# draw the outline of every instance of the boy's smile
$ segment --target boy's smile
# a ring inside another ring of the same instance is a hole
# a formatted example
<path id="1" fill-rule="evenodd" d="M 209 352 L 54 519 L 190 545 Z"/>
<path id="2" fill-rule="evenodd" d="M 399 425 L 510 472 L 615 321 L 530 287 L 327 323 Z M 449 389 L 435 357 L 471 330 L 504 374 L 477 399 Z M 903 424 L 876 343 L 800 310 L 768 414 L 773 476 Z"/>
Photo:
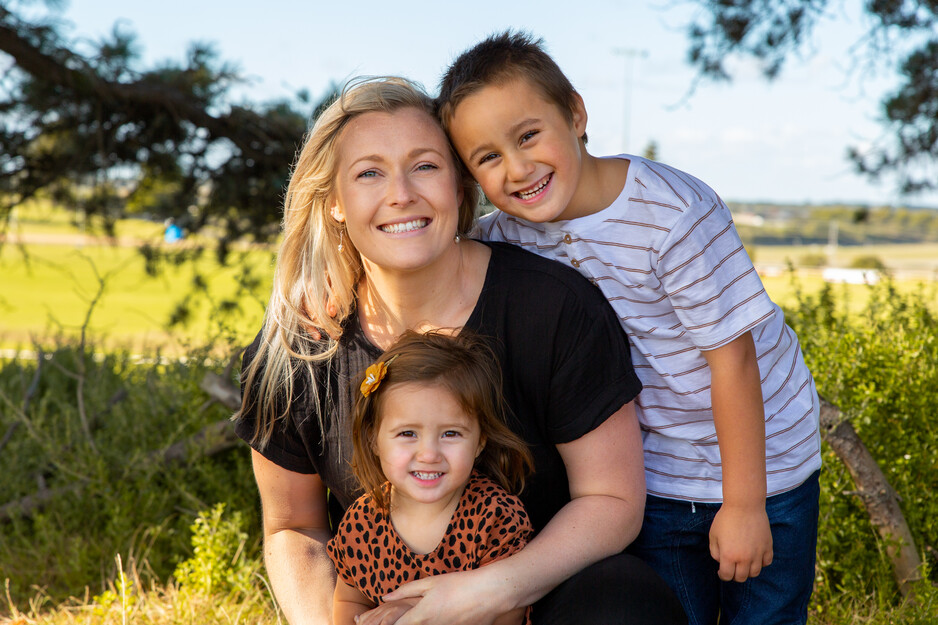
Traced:
<path id="1" fill-rule="evenodd" d="M 505 83 L 488 85 L 463 99 L 454 110 L 450 125 L 450 136 L 458 152 L 490 201 L 503 211 L 534 222 L 565 220 L 591 213 L 593 208 L 581 202 L 580 178 L 585 151 L 580 138 L 585 131 L 586 113 L 580 98 L 569 121 L 557 105 L 547 99 L 536 86 L 523 79 L 514 79 Z"/>

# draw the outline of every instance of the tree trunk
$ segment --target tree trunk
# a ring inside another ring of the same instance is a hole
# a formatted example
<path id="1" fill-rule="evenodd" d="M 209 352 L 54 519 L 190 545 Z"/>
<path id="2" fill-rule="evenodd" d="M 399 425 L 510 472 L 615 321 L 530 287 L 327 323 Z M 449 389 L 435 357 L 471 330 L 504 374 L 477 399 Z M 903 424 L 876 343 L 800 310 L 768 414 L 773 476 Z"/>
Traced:
<path id="1" fill-rule="evenodd" d="M 847 468 L 857 487 L 855 494 L 859 496 L 868 514 L 872 524 L 886 544 L 886 551 L 892 562 L 896 579 L 901 593 L 904 597 L 909 595 L 915 582 L 921 580 L 921 560 L 913 537 L 899 505 L 898 496 L 858 435 L 850 422 L 842 418 L 839 408 L 822 398 L 820 416 L 821 432 L 823 437 Z"/>

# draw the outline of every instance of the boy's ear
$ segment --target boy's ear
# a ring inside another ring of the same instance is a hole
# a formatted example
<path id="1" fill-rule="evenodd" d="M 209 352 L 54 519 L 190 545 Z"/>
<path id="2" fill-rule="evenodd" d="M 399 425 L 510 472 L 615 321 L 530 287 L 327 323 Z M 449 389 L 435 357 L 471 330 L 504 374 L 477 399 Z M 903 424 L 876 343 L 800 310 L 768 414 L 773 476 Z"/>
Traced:
<path id="1" fill-rule="evenodd" d="M 577 137 L 581 137 L 586 133 L 587 117 L 587 113 L 583 99 L 579 93 L 573 92 L 574 102 L 572 108 L 572 124 Z"/>

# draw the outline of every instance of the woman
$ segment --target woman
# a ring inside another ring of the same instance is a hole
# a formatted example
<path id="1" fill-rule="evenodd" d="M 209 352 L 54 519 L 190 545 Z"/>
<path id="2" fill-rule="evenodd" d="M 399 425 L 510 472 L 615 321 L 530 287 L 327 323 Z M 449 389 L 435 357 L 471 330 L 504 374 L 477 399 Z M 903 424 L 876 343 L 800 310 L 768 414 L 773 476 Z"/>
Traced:
<path id="1" fill-rule="evenodd" d="M 536 471 L 522 496 L 538 535 L 519 554 L 480 569 L 419 580 L 401 588 L 389 598 L 413 606 L 397 623 L 488 623 L 512 609 L 534 603 L 535 623 L 670 622 L 683 618 L 673 596 L 642 562 L 620 553 L 639 533 L 644 497 L 640 434 L 631 401 L 640 389 L 618 323 L 598 291 L 571 270 L 509 246 L 484 244 L 465 238 L 476 203 L 474 184 L 463 172 L 432 112 L 431 100 L 408 81 L 391 78 L 354 84 L 319 117 L 299 156 L 286 196 L 283 239 L 264 326 L 244 358 L 238 434 L 250 443 L 263 509 L 266 565 L 277 597 L 290 623 L 329 623 L 334 576 L 325 548 L 331 525 L 359 493 L 348 466 L 352 396 L 350 381 L 407 329 L 467 328 L 489 339 L 502 367 L 511 427 L 531 446 Z"/>

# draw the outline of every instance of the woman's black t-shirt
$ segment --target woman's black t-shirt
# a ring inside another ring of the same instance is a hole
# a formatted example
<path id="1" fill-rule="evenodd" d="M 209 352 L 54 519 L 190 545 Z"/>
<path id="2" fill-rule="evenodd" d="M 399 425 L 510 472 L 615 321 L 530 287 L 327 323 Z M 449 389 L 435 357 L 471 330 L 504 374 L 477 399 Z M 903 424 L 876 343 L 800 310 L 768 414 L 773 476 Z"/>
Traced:
<path id="1" fill-rule="evenodd" d="M 487 338 L 501 365 L 508 425 L 527 442 L 535 461 L 535 472 L 527 481 L 521 497 L 536 530 L 540 530 L 570 499 L 565 467 L 555 445 L 573 441 L 594 429 L 638 394 L 642 387 L 631 365 L 629 345 L 617 318 L 599 290 L 574 270 L 507 244 L 487 243 L 492 252 L 482 292 L 465 328 Z M 279 466 L 298 473 L 318 474 L 330 491 L 330 516 L 334 528 L 344 510 L 362 493 L 350 471 L 351 444 L 350 425 L 357 388 L 352 387 L 357 376 L 383 352 L 367 340 L 355 315 L 349 319 L 334 359 L 315 367 L 324 424 L 322 429 L 312 404 L 305 367 L 299 367 L 296 383 L 299 391 L 287 418 L 278 423 L 269 444 L 258 452 Z M 243 440 L 252 440 L 256 415 L 246 410 L 236 425 L 236 431 Z M 242 370 L 251 362 L 261 339 L 260 334 L 244 354 Z"/>

